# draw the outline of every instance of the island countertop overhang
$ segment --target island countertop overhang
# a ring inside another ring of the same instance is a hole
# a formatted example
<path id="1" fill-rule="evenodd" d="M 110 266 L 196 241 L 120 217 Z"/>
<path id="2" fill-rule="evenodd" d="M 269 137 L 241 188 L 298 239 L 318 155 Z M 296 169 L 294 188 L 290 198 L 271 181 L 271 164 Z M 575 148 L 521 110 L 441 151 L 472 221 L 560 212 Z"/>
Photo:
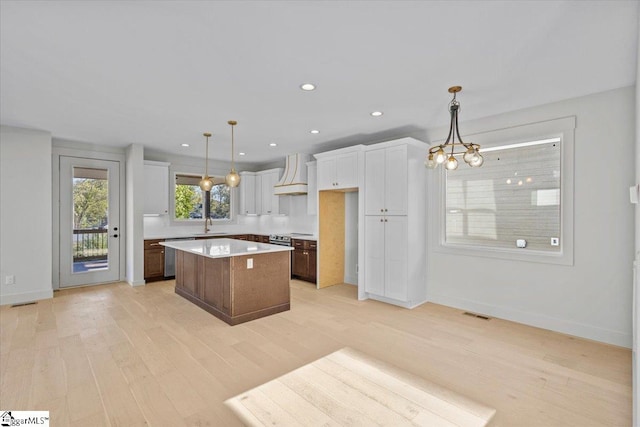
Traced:
<path id="1" fill-rule="evenodd" d="M 293 247 L 232 239 L 222 238 L 208 239 L 160 242 L 161 245 L 175 249 L 211 258 L 218 258 L 242 256 L 268 253 L 292 251 Z"/>

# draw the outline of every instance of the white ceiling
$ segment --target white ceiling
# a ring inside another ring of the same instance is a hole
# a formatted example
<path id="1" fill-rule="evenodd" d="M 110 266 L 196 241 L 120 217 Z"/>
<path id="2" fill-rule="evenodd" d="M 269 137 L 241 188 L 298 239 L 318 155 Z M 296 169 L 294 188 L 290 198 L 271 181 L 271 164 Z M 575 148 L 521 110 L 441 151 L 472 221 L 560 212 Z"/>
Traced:
<path id="1" fill-rule="evenodd" d="M 269 163 L 294 152 L 312 153 L 356 143 L 368 143 L 407 135 L 422 136 L 426 128 L 448 125 L 448 86 L 461 85 L 461 122 L 484 116 L 635 84 L 639 1 L 152 1 L 0 1 L 0 116 L 1 124 L 48 130 L 57 138 L 117 146 L 139 143 L 168 153 L 203 157 L 205 131 L 213 132 L 212 158 L 229 159 L 230 145 L 229 119 L 236 119 L 236 151 L 247 152 L 241 162 Z M 314 92 L 303 92 L 298 85 L 309 81 L 318 85 Z M 377 109 L 385 113 L 376 119 L 368 114 Z M 310 129 L 320 129 L 319 135 L 309 134 Z"/>

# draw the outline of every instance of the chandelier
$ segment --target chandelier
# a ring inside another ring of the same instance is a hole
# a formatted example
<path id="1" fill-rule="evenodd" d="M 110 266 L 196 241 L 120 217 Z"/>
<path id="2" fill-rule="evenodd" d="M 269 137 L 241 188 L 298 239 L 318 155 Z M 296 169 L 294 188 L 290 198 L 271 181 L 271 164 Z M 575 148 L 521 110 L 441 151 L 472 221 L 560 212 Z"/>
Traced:
<path id="1" fill-rule="evenodd" d="M 240 183 L 240 175 L 236 172 L 234 162 L 234 127 L 237 123 L 237 121 L 229 120 L 228 123 L 231 127 L 231 144 L 232 142 L 231 149 L 231 171 L 226 175 L 225 180 L 226 184 L 230 187 L 237 187 Z"/>
<path id="2" fill-rule="evenodd" d="M 427 159 L 425 161 L 425 166 L 431 169 L 435 169 L 438 165 L 443 164 L 447 170 L 455 170 L 458 166 L 458 161 L 455 157 L 462 155 L 463 160 L 471 167 L 481 167 L 484 161 L 483 156 L 479 153 L 480 145 L 472 143 L 465 143 L 459 135 L 458 116 L 460 105 L 456 98 L 456 94 L 462 90 L 462 86 L 453 86 L 448 89 L 448 92 L 453 94 L 453 98 L 449 105 L 449 110 L 451 118 L 449 133 L 444 143 L 439 145 L 432 146 L 429 150 Z"/>

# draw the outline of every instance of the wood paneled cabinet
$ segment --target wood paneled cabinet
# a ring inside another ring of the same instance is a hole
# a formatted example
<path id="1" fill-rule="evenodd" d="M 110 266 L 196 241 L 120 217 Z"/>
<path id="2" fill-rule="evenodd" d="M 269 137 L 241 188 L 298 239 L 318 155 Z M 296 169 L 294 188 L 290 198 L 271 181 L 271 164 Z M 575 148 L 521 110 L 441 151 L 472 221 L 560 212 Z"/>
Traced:
<path id="1" fill-rule="evenodd" d="M 348 189 L 358 187 L 358 152 L 339 152 L 342 150 L 335 150 L 338 152 L 334 155 L 329 155 L 325 157 L 325 153 L 316 155 L 317 161 L 317 184 L 318 190 L 333 190 Z"/>
<path id="2" fill-rule="evenodd" d="M 366 185 L 365 198 L 365 215 L 407 215 L 407 190 L 409 186 L 407 164 L 407 145 L 396 146 L 369 150 L 365 152 L 365 181 Z"/>
<path id="3" fill-rule="evenodd" d="M 311 282 L 316 284 L 317 252 L 317 242 L 315 241 L 296 239 L 292 239 L 292 246 L 294 247 L 294 251 L 292 251 L 292 277 Z"/>
<path id="4" fill-rule="evenodd" d="M 169 163 L 149 161 L 145 161 L 144 168 L 144 215 L 167 215 L 169 212 Z"/>
<path id="5" fill-rule="evenodd" d="M 144 279 L 147 281 L 160 280 L 164 279 L 165 248 L 159 243 L 165 241 L 162 239 L 156 239 L 152 240 L 144 240 Z"/>
<path id="6" fill-rule="evenodd" d="M 364 155 L 364 215 L 362 219 L 364 223 L 364 290 L 367 297 L 409 308 L 414 307 L 426 301 L 427 230 L 426 229 L 427 217 L 426 171 L 421 159 L 428 149 L 427 145 L 411 138 L 403 139 L 367 146 Z"/>

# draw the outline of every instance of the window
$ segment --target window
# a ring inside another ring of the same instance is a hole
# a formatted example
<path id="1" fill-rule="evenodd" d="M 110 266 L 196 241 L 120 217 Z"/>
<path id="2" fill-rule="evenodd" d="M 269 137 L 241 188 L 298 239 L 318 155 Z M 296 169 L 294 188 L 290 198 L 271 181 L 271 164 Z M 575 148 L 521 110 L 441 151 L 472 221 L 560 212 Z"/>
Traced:
<path id="1" fill-rule="evenodd" d="M 206 210 L 206 193 L 202 192 L 199 186 L 199 182 L 201 178 L 199 175 L 175 174 L 175 203 L 174 216 L 175 220 L 195 220 L 203 218 Z M 214 220 L 231 220 L 231 193 L 230 189 L 223 181 L 223 179 L 214 177 L 214 182 L 221 181 L 215 184 L 213 188 L 209 193 L 210 218 Z"/>
<path id="2" fill-rule="evenodd" d="M 560 229 L 561 137 L 493 147 L 482 150 L 486 161 L 481 168 L 462 168 L 446 175 L 445 243 L 498 248 L 516 248 L 518 242 L 527 249 L 558 253 L 560 249 Z"/>
<path id="3" fill-rule="evenodd" d="M 464 165 L 453 172 L 443 171 L 430 175 L 429 190 L 434 197 L 429 197 L 429 227 L 430 245 L 434 251 L 454 255 L 474 256 L 567 265 L 573 265 L 573 190 L 575 115 L 521 125 L 510 123 L 504 128 L 493 130 L 481 130 L 463 136 L 464 140 L 480 144 L 485 161 L 481 168 L 471 168 Z M 480 120 L 475 126 L 484 124 Z"/>

